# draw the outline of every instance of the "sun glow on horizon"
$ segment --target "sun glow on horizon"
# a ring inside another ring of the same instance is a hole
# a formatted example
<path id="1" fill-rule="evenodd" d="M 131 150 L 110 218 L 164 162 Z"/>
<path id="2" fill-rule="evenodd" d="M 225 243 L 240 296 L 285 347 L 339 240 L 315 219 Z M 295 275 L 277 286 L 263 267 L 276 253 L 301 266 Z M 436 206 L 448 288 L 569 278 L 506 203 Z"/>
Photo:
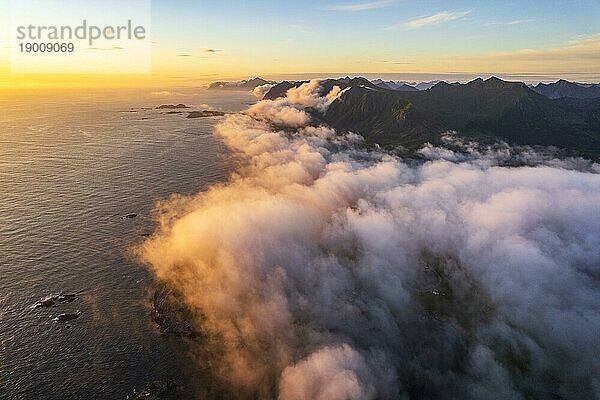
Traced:
<path id="1" fill-rule="evenodd" d="M 221 5 L 212 3 L 194 4 L 153 2 L 151 69 L 150 73 L 112 74 L 16 74 L 11 72 L 8 32 L 0 32 L 0 89 L 160 87 L 199 87 L 216 80 L 235 80 L 258 76 L 270 79 L 289 76 L 392 75 L 427 75 L 431 77 L 494 75 L 531 77 L 531 81 L 547 81 L 562 78 L 587 82 L 600 80 L 600 5 L 596 2 L 583 0 L 574 5 L 549 4 L 536 0 L 524 1 L 518 8 L 494 3 L 485 4 L 464 0 L 451 11 L 434 4 L 424 5 L 399 2 L 368 2 L 340 3 L 311 0 L 306 2 L 283 4 L 266 0 L 252 4 Z M 107 61 L 118 63 L 120 58 L 116 51 L 105 51 Z M 0 25 L 7 26 L 8 14 L 0 14 Z M 0 0 L 0 5 L 5 6 L 9 0 Z"/>

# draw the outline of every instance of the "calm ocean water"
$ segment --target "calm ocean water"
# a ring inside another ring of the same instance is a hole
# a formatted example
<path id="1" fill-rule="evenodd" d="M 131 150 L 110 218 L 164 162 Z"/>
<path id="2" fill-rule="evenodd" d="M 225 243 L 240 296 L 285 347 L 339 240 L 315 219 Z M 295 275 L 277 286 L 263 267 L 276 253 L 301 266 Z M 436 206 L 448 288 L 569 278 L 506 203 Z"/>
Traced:
<path id="1" fill-rule="evenodd" d="M 227 178 L 229 167 L 224 146 L 211 133 L 217 118 L 187 119 L 181 114 L 168 115 L 154 108 L 160 104 L 183 103 L 200 108 L 208 106 L 225 111 L 239 111 L 255 100 L 247 93 L 212 93 L 198 90 L 166 97 L 147 90 L 143 92 L 68 93 L 5 98 L 0 101 L 0 399 L 123 399 L 135 389 L 141 390 L 157 380 L 174 380 L 184 389 L 194 377 L 181 340 L 162 336 L 150 317 L 148 299 L 152 286 L 151 276 L 128 255 L 128 249 L 154 229 L 150 211 L 155 201 L 174 193 L 191 194 Z M 41 297 L 62 292 L 78 294 L 74 301 L 53 307 L 30 309 Z M 81 310 L 81 316 L 65 325 L 51 320 L 61 313 L 72 313 Z M 138 218 L 123 219 L 124 214 L 138 213 Z"/>

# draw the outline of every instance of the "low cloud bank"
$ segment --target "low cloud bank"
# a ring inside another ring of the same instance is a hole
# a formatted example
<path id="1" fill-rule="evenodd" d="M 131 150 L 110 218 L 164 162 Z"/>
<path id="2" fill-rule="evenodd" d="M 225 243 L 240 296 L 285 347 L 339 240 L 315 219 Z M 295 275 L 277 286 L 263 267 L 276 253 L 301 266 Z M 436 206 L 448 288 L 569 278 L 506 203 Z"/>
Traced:
<path id="1" fill-rule="evenodd" d="M 191 197 L 176 196 L 157 205 L 156 212 L 160 225 L 158 232 L 139 247 L 140 258 L 162 280 L 178 290 L 194 313 L 202 339 L 191 344 L 200 368 L 213 376 L 213 384 L 241 398 L 316 399 L 320 400 L 426 398 L 599 398 L 600 390 L 600 185 L 597 164 L 573 166 L 571 162 L 536 156 L 535 166 L 507 167 L 488 151 L 426 146 L 421 150 L 424 162 L 408 161 L 382 152 L 366 150 L 359 135 L 339 133 L 315 122 L 314 113 L 323 111 L 343 92 L 338 88 L 321 95 L 319 83 L 314 81 L 290 90 L 284 99 L 261 101 L 242 114 L 227 116 L 215 129 L 241 163 L 228 182 Z"/>
<path id="2" fill-rule="evenodd" d="M 482 167 L 501 166 L 548 166 L 562 169 L 575 170 L 586 172 L 600 173 L 600 164 L 594 162 L 584 158 L 565 155 L 563 151 L 557 148 L 540 146 L 511 146 L 503 141 L 492 144 L 483 144 L 465 139 L 459 136 L 454 132 L 449 132 L 441 137 L 443 146 L 438 147 L 427 144 L 417 151 L 419 155 L 428 160 L 444 160 L 456 162 L 470 162 Z"/>

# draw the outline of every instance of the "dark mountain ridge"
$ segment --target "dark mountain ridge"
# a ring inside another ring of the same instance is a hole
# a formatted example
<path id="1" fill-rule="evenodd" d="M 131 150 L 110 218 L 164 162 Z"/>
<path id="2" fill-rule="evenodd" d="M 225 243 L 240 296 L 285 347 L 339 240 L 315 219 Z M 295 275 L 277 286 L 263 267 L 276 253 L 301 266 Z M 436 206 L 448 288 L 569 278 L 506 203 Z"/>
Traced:
<path id="1" fill-rule="evenodd" d="M 350 87 L 361 87 L 372 90 L 384 90 L 365 78 L 361 77 L 352 78 L 346 77 L 347 78 L 335 79 L 328 79 L 321 81 L 321 92 L 323 95 L 331 91 L 334 86 L 337 86 L 343 89 Z M 294 87 L 298 87 L 303 84 L 309 82 L 305 80 L 306 81 L 284 81 L 271 88 L 262 99 L 269 100 L 274 100 L 280 97 L 284 97 L 288 90 Z"/>
<path id="2" fill-rule="evenodd" d="M 478 78 L 466 84 L 440 82 L 430 89 L 423 91 L 405 92 L 380 88 L 362 77 L 348 80 L 327 80 L 322 83 L 324 94 L 337 85 L 343 89 L 350 87 L 340 98 L 333 102 L 323 117 L 323 121 L 339 130 L 357 132 L 364 136 L 367 143 L 389 147 L 402 146 L 410 150 L 417 149 L 426 143 L 438 144 L 443 134 L 449 131 L 455 131 L 460 135 L 483 141 L 493 141 L 504 140 L 511 144 L 552 146 L 595 159 L 600 157 L 600 99 L 551 99 L 537 93 L 522 82 L 509 82 L 496 78 L 484 79 Z M 282 96 L 291 87 L 301 84 L 288 82 L 284 85 L 277 85 L 264 97 L 270 99 Z"/>
<path id="3" fill-rule="evenodd" d="M 564 80 L 560 80 L 556 82 L 549 84 L 540 83 L 532 88 L 536 92 L 552 99 L 563 98 L 567 97 L 574 98 L 588 99 L 589 98 L 600 98 L 600 84 L 583 84 L 575 82 L 571 82 Z"/>

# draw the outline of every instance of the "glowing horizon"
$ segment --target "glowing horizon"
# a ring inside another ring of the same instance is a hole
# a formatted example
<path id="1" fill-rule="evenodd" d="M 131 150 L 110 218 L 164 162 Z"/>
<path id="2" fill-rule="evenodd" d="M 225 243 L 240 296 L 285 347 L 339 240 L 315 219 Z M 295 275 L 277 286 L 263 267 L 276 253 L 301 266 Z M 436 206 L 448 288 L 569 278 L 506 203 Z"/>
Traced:
<path id="1" fill-rule="evenodd" d="M 572 2 L 568 5 L 550 4 L 536 0 L 526 1 L 516 5 L 459 1 L 449 5 L 438 0 L 427 5 L 404 1 L 368 1 L 346 2 L 311 1 L 289 4 L 260 0 L 250 5 L 237 1 L 192 3 L 178 2 L 153 1 L 151 72 L 146 74 L 17 74 L 10 72 L 9 32 L 3 31 L 0 37 L 0 89 L 150 87 L 197 87 L 221 79 L 242 79 L 258 76 L 270 79 L 307 76 L 369 75 L 387 77 L 424 76 L 428 79 L 455 77 L 459 80 L 481 75 L 497 75 L 527 81 L 549 81 L 561 78 L 585 82 L 600 81 L 600 3 L 591 0 Z M 0 14 L 0 25 L 7 26 L 8 14 Z M 118 55 L 107 50 L 107 58 L 118 60 Z M 6 6 L 9 0 L 0 0 L 0 5 Z"/>

